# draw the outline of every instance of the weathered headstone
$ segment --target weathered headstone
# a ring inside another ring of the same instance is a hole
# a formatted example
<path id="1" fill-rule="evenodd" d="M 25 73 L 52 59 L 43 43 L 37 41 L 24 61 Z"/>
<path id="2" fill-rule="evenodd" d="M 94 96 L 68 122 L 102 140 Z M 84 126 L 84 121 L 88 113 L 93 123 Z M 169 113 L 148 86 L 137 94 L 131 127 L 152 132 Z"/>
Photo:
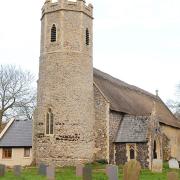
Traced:
<path id="1" fill-rule="evenodd" d="M 106 165 L 106 173 L 109 179 L 110 180 L 118 180 L 118 167 L 115 165 Z"/>
<path id="2" fill-rule="evenodd" d="M 80 178 L 83 174 L 83 171 L 84 165 L 82 164 L 78 164 L 76 167 L 76 176 L 80 176 Z"/>
<path id="3" fill-rule="evenodd" d="M 16 176 L 20 176 L 21 174 L 21 166 L 19 165 L 15 165 L 13 168 L 14 175 Z"/>
<path id="4" fill-rule="evenodd" d="M 178 180 L 178 173 L 174 172 L 168 172 L 167 176 L 168 180 Z"/>
<path id="5" fill-rule="evenodd" d="M 42 163 L 40 163 L 39 166 L 39 174 L 45 176 L 46 176 L 46 171 L 47 165 L 46 165 Z"/>
<path id="6" fill-rule="evenodd" d="M 55 166 L 48 166 L 46 169 L 46 175 L 48 180 L 55 180 Z"/>
<path id="7" fill-rule="evenodd" d="M 5 175 L 5 165 L 0 164 L 0 177 L 1 177 Z"/>
<path id="8" fill-rule="evenodd" d="M 135 160 L 132 160 L 128 162 L 124 165 L 123 172 L 123 179 L 126 180 L 139 180 L 141 168 L 141 166 L 139 162 Z"/>
<path id="9" fill-rule="evenodd" d="M 83 180 L 92 180 L 92 168 L 87 166 L 83 168 Z"/>
<path id="10" fill-rule="evenodd" d="M 174 169 L 179 169 L 179 164 L 177 160 L 175 159 L 171 159 L 168 161 L 169 167 L 169 168 Z"/>
<path id="11" fill-rule="evenodd" d="M 152 164 L 152 172 L 162 172 L 163 165 L 163 161 L 160 159 L 153 159 Z"/>

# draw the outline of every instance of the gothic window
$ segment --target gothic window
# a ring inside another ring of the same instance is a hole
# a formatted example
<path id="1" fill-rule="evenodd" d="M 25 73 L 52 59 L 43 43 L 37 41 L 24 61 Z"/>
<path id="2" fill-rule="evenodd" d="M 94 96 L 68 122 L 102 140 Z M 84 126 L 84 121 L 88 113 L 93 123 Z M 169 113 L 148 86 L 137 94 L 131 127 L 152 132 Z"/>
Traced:
<path id="1" fill-rule="evenodd" d="M 156 141 L 154 141 L 153 156 L 154 157 L 152 158 L 157 159 L 157 150 Z"/>
<path id="2" fill-rule="evenodd" d="M 134 149 L 130 149 L 130 159 L 135 159 L 135 154 Z"/>
<path id="3" fill-rule="evenodd" d="M 136 145 L 132 144 L 130 145 L 129 146 L 129 151 L 130 159 L 135 159 L 135 146 Z"/>
<path id="4" fill-rule="evenodd" d="M 87 27 L 86 32 L 86 45 L 89 45 L 89 31 Z"/>
<path id="5" fill-rule="evenodd" d="M 46 134 L 53 134 L 54 132 L 54 119 L 53 114 L 51 109 L 49 108 L 47 113 L 46 116 Z"/>
<path id="6" fill-rule="evenodd" d="M 56 40 L 56 27 L 54 23 L 51 29 L 51 42 L 55 42 Z"/>
<path id="7" fill-rule="evenodd" d="M 128 161 L 134 159 L 136 159 L 137 155 L 137 151 L 136 148 L 137 150 L 136 144 L 132 143 L 133 144 L 127 144 L 126 147 L 127 151 L 127 155 Z"/>

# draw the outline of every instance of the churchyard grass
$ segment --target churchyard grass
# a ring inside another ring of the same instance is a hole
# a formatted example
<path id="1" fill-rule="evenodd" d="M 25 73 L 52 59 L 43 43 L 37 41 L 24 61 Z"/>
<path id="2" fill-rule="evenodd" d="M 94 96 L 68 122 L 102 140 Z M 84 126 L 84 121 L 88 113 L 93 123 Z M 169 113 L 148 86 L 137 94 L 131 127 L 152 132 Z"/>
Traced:
<path id="1" fill-rule="evenodd" d="M 42 180 L 46 180 L 48 179 L 42 176 L 38 175 L 37 176 L 38 172 L 37 168 L 24 168 L 26 169 L 22 170 L 22 173 L 20 177 L 15 177 L 12 170 L 7 170 L 6 174 L 4 177 L 0 177 L 0 180 Z M 150 171 L 146 169 L 142 169 L 141 171 L 140 180 L 167 180 L 167 172 L 171 171 L 175 171 L 178 172 L 180 179 L 180 170 L 170 170 L 167 163 L 164 164 L 163 172 L 161 173 L 153 173 Z M 57 168 L 56 171 L 56 180 L 82 180 L 82 178 L 80 177 L 76 177 L 75 174 L 75 168 L 73 167 L 66 167 L 64 168 Z M 107 176 L 105 174 L 105 165 L 97 164 L 89 165 L 90 166 L 92 166 L 93 170 L 93 180 L 108 180 Z M 119 176 L 121 180 L 123 175 L 122 174 L 123 170 L 121 165 L 119 168 Z"/>

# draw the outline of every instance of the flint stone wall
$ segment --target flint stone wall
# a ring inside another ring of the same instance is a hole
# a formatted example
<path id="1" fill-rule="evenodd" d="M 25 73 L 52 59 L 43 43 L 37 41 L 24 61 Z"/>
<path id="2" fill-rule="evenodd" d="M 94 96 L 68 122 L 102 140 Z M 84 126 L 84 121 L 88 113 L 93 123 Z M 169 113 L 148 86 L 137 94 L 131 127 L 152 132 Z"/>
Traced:
<path id="1" fill-rule="evenodd" d="M 94 98 L 95 116 L 95 124 L 94 128 L 95 132 L 95 160 L 104 160 L 109 161 L 109 104 L 96 85 L 94 85 Z"/>

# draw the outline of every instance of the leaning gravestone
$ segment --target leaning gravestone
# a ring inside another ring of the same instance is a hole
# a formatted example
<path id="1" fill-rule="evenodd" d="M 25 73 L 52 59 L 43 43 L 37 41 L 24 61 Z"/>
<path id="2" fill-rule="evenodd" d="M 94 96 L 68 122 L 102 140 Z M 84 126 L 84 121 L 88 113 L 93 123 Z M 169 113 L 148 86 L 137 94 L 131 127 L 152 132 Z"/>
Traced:
<path id="1" fill-rule="evenodd" d="M 106 173 L 109 179 L 110 180 L 118 180 L 118 167 L 115 165 L 107 165 L 106 168 Z"/>
<path id="2" fill-rule="evenodd" d="M 53 166 L 48 166 L 46 169 L 46 175 L 48 180 L 55 180 L 55 167 Z"/>
<path id="3" fill-rule="evenodd" d="M 135 160 L 132 160 L 128 162 L 124 165 L 123 172 L 123 179 L 126 180 L 139 180 L 141 168 L 141 166 L 139 162 Z"/>
<path id="4" fill-rule="evenodd" d="M 162 171 L 163 165 L 163 161 L 160 159 L 153 159 L 152 164 L 152 172 L 157 172 L 161 173 Z"/>
<path id="5" fill-rule="evenodd" d="M 1 177 L 5 175 L 5 165 L 0 164 L 0 177 Z"/>
<path id="6" fill-rule="evenodd" d="M 92 180 L 92 171 L 91 167 L 89 167 L 87 166 L 83 168 L 83 180 Z"/>
<path id="7" fill-rule="evenodd" d="M 167 176 L 168 180 L 178 180 L 178 173 L 174 172 L 168 172 Z"/>
<path id="8" fill-rule="evenodd" d="M 13 168 L 14 175 L 16 176 L 20 176 L 21 174 L 21 166 L 19 165 L 15 165 Z"/>
<path id="9" fill-rule="evenodd" d="M 82 164 L 78 164 L 76 167 L 76 176 L 82 177 L 81 176 L 83 175 L 83 171 L 84 165 Z"/>
<path id="10" fill-rule="evenodd" d="M 39 174 L 45 176 L 46 176 L 46 171 L 47 165 L 46 165 L 42 163 L 40 163 L 39 166 Z"/>
<path id="11" fill-rule="evenodd" d="M 177 160 L 175 159 L 171 159 L 168 161 L 169 167 L 169 168 L 174 169 L 179 169 L 179 164 Z"/>

